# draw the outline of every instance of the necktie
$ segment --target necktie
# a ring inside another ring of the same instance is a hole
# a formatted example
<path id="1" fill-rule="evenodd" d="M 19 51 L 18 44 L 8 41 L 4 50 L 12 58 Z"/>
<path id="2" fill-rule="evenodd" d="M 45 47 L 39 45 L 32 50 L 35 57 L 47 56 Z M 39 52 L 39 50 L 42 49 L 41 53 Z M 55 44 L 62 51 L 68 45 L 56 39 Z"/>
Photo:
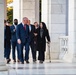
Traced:
<path id="1" fill-rule="evenodd" d="M 26 30 L 26 25 L 24 25 L 24 29 Z"/>

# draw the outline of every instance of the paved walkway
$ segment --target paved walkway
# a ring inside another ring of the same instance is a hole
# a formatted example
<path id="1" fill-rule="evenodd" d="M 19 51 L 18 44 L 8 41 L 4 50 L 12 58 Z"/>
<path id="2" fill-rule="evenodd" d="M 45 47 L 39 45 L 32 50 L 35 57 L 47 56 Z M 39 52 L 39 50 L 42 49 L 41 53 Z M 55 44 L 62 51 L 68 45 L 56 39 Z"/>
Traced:
<path id="1" fill-rule="evenodd" d="M 43 64 L 39 64 L 38 62 L 35 64 L 32 63 L 28 64 L 23 64 L 25 65 L 21 64 L 11 64 L 7 65 L 9 68 L 9 75 L 76 75 L 76 63 L 68 63 L 54 62 L 50 63 L 46 62 Z M 0 75 L 7 75 L 6 72 L 0 72 Z"/>

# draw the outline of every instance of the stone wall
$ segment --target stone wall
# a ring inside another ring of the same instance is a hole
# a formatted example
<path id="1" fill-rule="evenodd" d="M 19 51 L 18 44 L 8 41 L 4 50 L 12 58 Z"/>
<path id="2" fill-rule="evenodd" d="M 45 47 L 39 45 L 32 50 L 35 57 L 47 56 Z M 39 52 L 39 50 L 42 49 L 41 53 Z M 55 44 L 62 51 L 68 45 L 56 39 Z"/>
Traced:
<path id="1" fill-rule="evenodd" d="M 19 22 L 21 22 L 23 17 L 28 17 L 31 21 L 31 23 L 35 23 L 33 22 L 38 21 L 39 23 L 39 0 L 14 0 L 14 10 L 13 14 L 14 14 L 13 16 L 14 18 L 18 18 Z"/>
<path id="2" fill-rule="evenodd" d="M 23 12 L 22 16 L 26 16 L 30 19 L 31 19 L 32 22 L 36 21 L 35 20 L 35 0 L 23 0 L 23 4 L 22 8 L 23 6 L 22 10 Z"/>

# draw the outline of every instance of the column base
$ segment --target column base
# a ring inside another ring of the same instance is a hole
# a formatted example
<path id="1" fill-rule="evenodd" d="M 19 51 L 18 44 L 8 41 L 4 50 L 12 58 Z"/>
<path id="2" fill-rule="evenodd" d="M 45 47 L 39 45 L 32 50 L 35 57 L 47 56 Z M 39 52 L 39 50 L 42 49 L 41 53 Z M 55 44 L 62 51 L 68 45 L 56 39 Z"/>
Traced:
<path id="1" fill-rule="evenodd" d="M 0 62 L 0 71 L 8 71 L 8 67 L 6 66 L 5 62 Z"/>
<path id="2" fill-rule="evenodd" d="M 72 63 L 73 61 L 72 62 L 73 58 L 73 54 L 69 53 L 68 54 L 67 52 L 63 58 L 64 62 L 67 62 Z"/>
<path id="3" fill-rule="evenodd" d="M 68 53 L 64 56 L 63 60 L 66 62 L 72 63 L 76 63 L 76 55 L 72 53 Z"/>
<path id="4" fill-rule="evenodd" d="M 0 71 L 8 71 L 8 70 L 7 66 L 0 66 Z"/>

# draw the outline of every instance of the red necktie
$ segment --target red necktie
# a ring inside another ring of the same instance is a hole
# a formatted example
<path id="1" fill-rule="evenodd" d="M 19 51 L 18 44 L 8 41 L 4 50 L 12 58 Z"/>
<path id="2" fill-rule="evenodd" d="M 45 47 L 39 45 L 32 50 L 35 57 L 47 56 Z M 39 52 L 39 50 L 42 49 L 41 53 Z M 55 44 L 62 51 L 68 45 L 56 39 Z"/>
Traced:
<path id="1" fill-rule="evenodd" d="M 26 25 L 24 25 L 24 29 L 26 30 Z"/>

